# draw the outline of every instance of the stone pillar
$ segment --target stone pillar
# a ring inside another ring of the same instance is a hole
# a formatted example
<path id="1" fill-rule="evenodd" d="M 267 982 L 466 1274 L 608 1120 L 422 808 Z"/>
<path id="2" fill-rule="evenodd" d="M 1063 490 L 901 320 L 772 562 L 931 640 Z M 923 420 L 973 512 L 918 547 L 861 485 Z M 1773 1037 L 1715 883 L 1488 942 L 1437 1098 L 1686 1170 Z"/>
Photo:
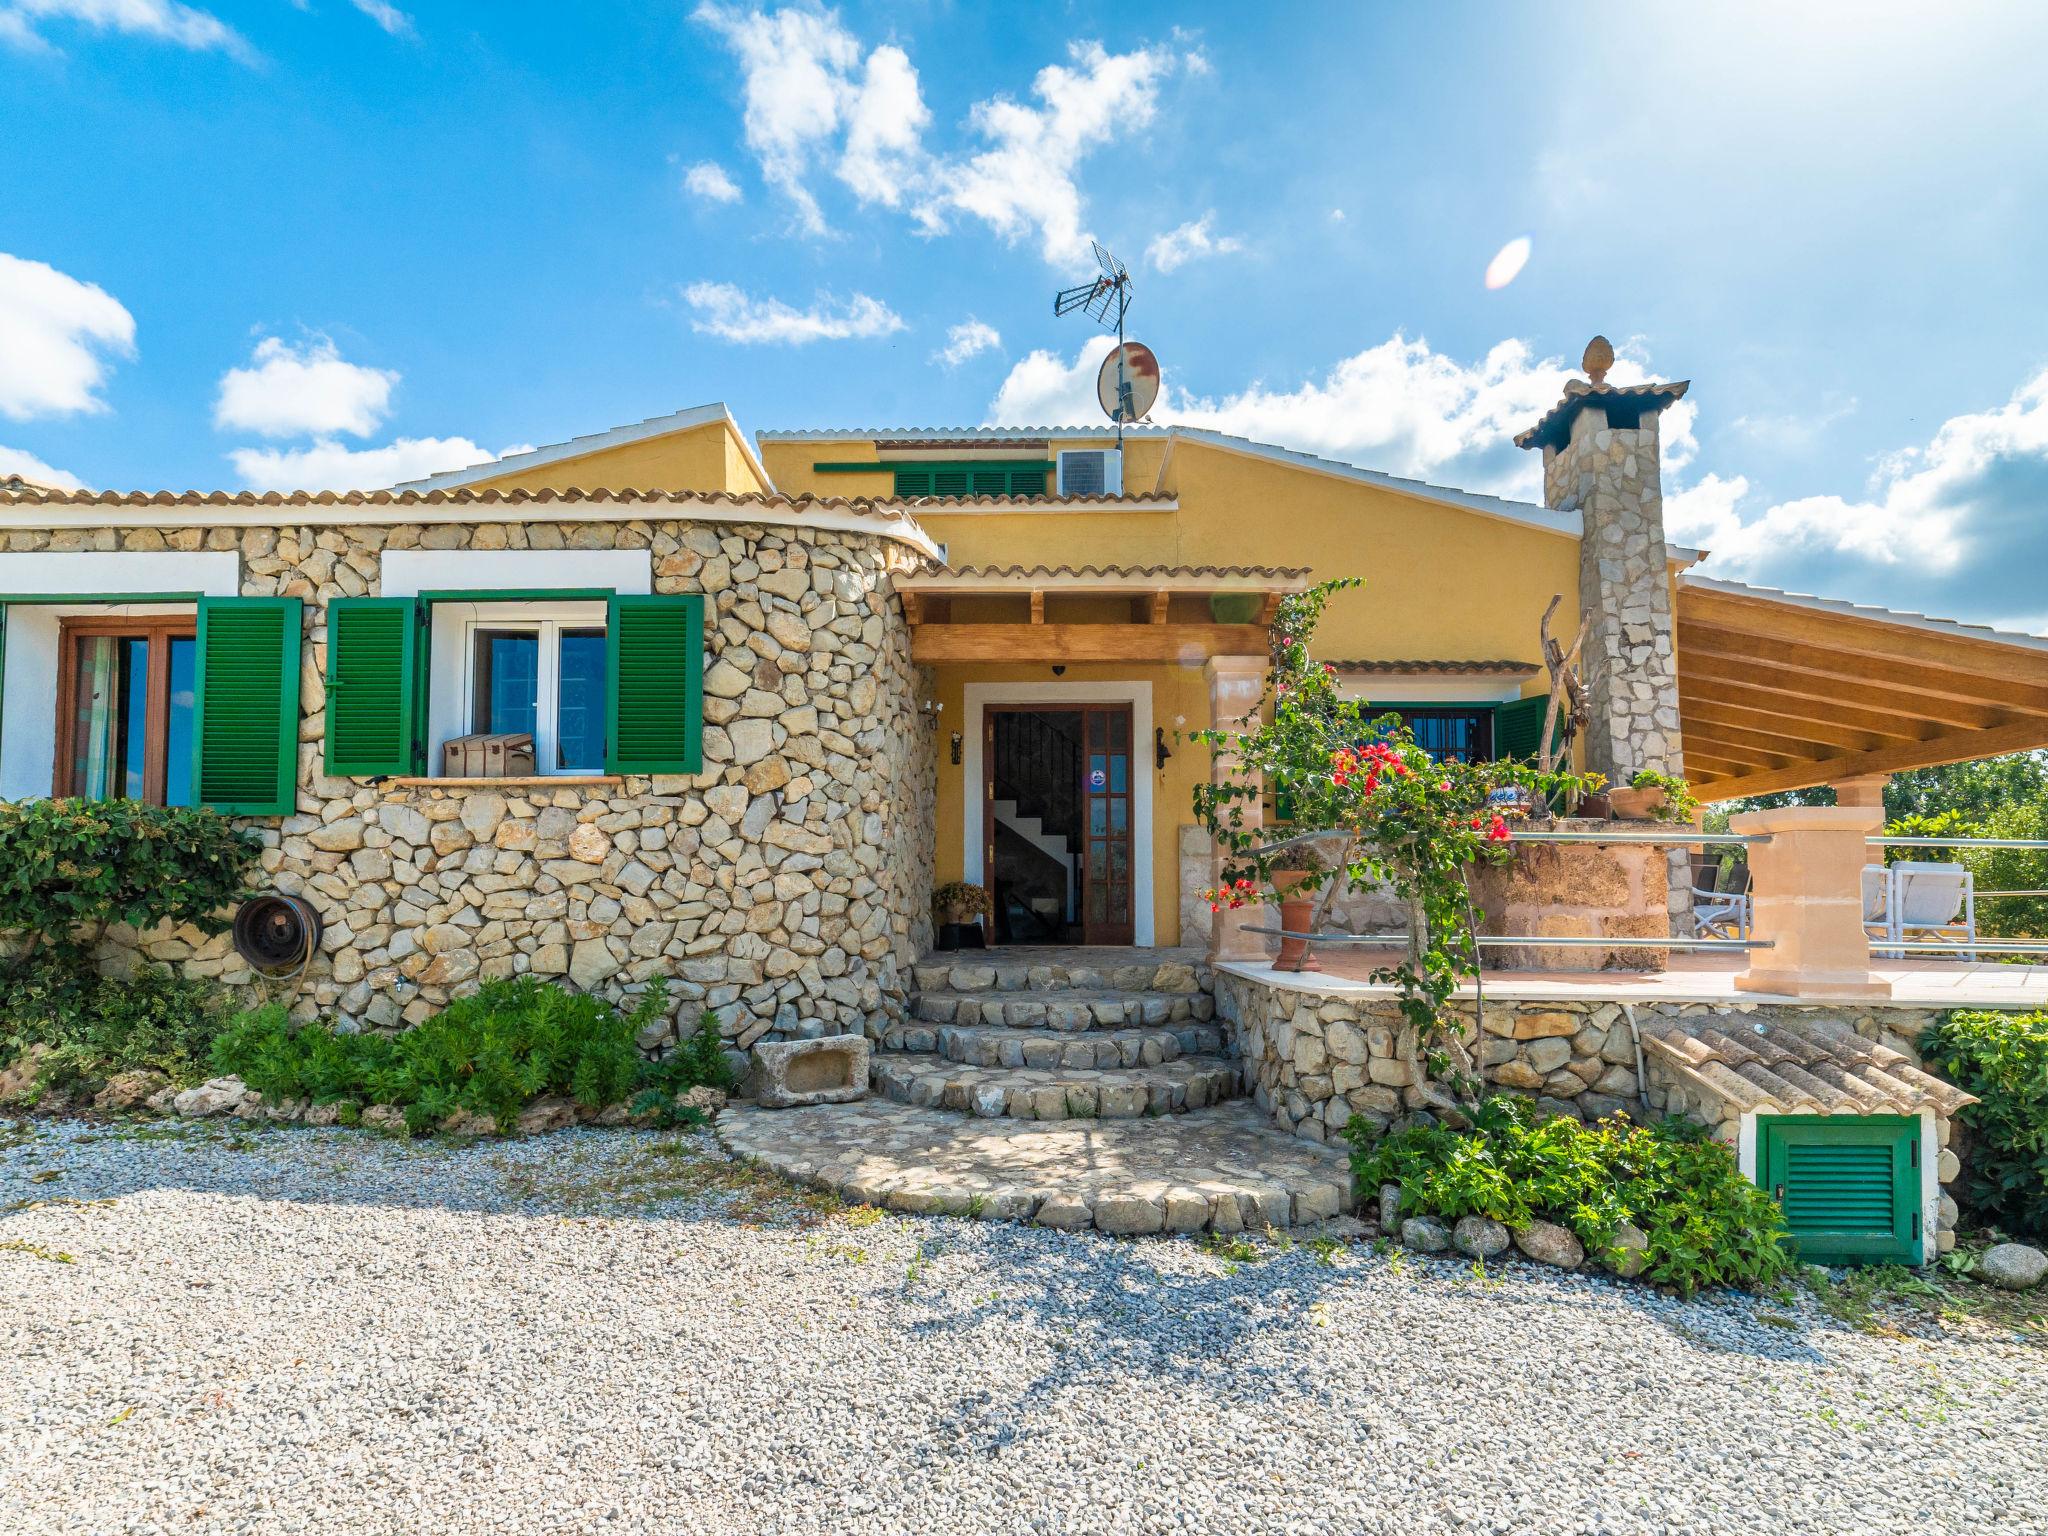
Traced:
<path id="1" fill-rule="evenodd" d="M 1878 813 L 1879 830 L 1882 829 L 1883 792 L 1890 779 L 1890 774 L 1869 774 L 1841 780 L 1834 785 L 1837 806 L 1873 810 Z"/>
<path id="2" fill-rule="evenodd" d="M 1266 656 L 1231 655 L 1210 657 L 1204 668 L 1210 694 L 1210 720 L 1216 728 L 1238 728 L 1254 722 L 1261 703 L 1269 663 Z M 1213 915 L 1208 950 L 1210 960 L 1243 960 L 1264 962 L 1269 956 L 1269 938 L 1245 929 L 1269 925 L 1261 908 L 1250 907 L 1235 911 L 1225 910 Z M 1232 759 L 1219 750 L 1212 764 L 1212 783 L 1222 783 Z M 1244 820 L 1248 828 L 1262 824 L 1261 806 L 1254 800 L 1245 807 Z M 1225 856 L 1219 848 L 1211 858 L 1211 885 L 1219 884 Z"/>
<path id="3" fill-rule="evenodd" d="M 1770 941 L 1772 948 L 1751 951 L 1749 968 L 1734 979 L 1737 990 L 1799 996 L 1873 998 L 1890 996 L 1892 984 L 1871 975 L 1869 941 L 1863 926 L 1862 872 L 1873 852 L 1866 842 L 1882 813 L 1861 807 L 1790 807 L 1745 813 L 1730 818 L 1731 832 L 1769 835 L 1772 841 L 1750 845 L 1754 939 Z"/>

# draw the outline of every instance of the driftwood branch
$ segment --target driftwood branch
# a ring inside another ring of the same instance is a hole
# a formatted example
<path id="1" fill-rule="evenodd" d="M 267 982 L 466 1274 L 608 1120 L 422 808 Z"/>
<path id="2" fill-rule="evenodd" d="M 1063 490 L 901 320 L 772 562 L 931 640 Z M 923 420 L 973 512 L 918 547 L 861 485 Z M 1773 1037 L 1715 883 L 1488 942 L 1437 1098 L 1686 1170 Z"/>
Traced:
<path id="1" fill-rule="evenodd" d="M 1549 625 L 1563 597 L 1554 594 L 1539 623 L 1539 635 L 1545 663 L 1550 675 L 1550 689 L 1539 746 L 1538 762 L 1540 770 L 1547 774 L 1553 771 L 1578 731 L 1586 727 L 1590 719 L 1589 705 L 1577 669 L 1590 624 L 1590 615 L 1585 615 L 1569 648 L 1560 646 L 1550 633 Z M 1557 726 L 1561 711 L 1567 723 L 1561 740 L 1557 740 Z"/>

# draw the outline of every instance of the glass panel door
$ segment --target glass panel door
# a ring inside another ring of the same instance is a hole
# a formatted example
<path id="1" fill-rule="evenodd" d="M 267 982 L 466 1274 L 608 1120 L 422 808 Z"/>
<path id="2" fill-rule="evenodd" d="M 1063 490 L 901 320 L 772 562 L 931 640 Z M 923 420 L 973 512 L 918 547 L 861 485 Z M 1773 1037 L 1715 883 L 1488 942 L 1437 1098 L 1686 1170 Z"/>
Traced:
<path id="1" fill-rule="evenodd" d="M 1084 707 L 1083 791 L 1085 810 L 1083 889 L 1083 931 L 1086 944 L 1128 945 L 1133 942 L 1133 887 L 1131 717 L 1129 705 L 1090 705 Z"/>

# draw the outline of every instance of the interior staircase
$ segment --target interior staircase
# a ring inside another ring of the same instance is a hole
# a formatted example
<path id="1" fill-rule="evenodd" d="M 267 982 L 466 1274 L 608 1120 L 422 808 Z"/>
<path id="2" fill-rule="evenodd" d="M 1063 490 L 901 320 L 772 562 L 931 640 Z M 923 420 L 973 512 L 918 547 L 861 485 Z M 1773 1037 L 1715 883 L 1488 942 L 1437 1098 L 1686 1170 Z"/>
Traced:
<path id="1" fill-rule="evenodd" d="M 870 1075 L 874 1090 L 897 1102 L 982 1116 L 1037 1120 L 1124 1119 L 1180 1113 L 1243 1096 L 1243 1077 L 1215 1014 L 1210 975 L 1198 952 L 1109 949 L 1002 949 L 931 957 L 916 968 L 910 1019 L 884 1032 Z"/>
<path id="2" fill-rule="evenodd" d="M 1022 815 L 1017 801 L 1010 799 L 996 799 L 991 802 L 992 815 L 997 824 L 1009 830 L 1064 871 L 1063 917 L 1071 921 L 1076 910 L 1075 859 L 1065 834 L 1046 833 L 1041 817 Z"/>

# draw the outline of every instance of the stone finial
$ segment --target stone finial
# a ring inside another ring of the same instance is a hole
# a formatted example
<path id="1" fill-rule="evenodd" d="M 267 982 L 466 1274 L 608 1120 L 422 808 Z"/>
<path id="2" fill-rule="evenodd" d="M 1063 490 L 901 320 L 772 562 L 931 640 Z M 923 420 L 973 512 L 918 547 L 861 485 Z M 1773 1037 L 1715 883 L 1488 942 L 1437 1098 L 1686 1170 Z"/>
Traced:
<path id="1" fill-rule="evenodd" d="M 1602 385 L 1615 360 L 1615 356 L 1611 343 L 1602 335 L 1596 334 L 1586 346 L 1582 359 L 1582 369 L 1594 385 Z"/>

